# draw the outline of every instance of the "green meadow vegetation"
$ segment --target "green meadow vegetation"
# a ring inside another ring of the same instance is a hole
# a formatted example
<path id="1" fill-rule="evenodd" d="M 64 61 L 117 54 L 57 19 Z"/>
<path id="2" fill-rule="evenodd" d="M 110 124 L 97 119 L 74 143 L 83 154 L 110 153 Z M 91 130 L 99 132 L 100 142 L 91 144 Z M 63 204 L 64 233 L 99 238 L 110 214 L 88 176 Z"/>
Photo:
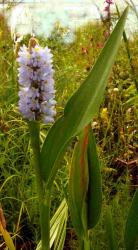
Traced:
<path id="1" fill-rule="evenodd" d="M 121 250 L 125 249 L 124 240 L 124 235 L 125 225 L 129 209 L 135 192 L 138 186 L 138 161 L 137 157 L 138 151 L 138 135 L 137 131 L 138 117 L 138 97 L 137 93 L 138 75 L 138 34 L 136 33 L 126 41 L 122 39 L 118 53 L 110 75 L 104 96 L 98 113 L 94 118 L 91 125 L 96 139 L 97 149 L 101 165 L 103 198 L 102 203 L 102 210 L 99 222 L 90 234 L 93 244 L 93 250 L 117 249 Z M 30 164 L 30 159 L 32 160 L 33 154 L 27 124 L 18 111 L 18 89 L 17 64 L 14 52 L 14 45 L 10 34 L 10 30 L 4 17 L 0 13 L 0 150 L 1 154 L 0 159 L 0 203 L 3 209 L 6 221 L 8 233 L 10 232 L 17 249 L 36 249 L 36 245 L 40 239 L 39 215 L 38 210 L 38 201 L 34 171 Z M 89 23 L 77 29 L 74 38 L 71 43 L 64 43 L 64 37 L 67 31 L 57 22 L 50 37 L 37 37 L 41 46 L 48 45 L 53 54 L 53 59 L 55 74 L 54 74 L 56 93 L 56 101 L 57 119 L 63 114 L 63 110 L 67 101 L 78 88 L 89 73 L 106 42 L 104 34 L 106 27 L 105 23 L 99 22 Z M 63 199 L 68 200 L 68 182 L 72 156 L 76 138 L 69 145 L 65 154 L 61 162 L 61 166 L 58 171 L 53 185 L 51 207 L 51 218 L 55 213 Z M 62 230 L 66 232 L 65 242 L 63 250 L 78 249 L 78 241 L 70 217 L 70 212 L 65 205 L 64 216 L 66 223 Z M 41 128 L 40 139 L 42 144 L 50 126 L 41 124 Z M 20 44 L 28 43 L 30 36 L 28 35 L 23 38 Z M 7 249 L 4 245 L 2 236 L 0 236 L 0 249 Z M 115 244 L 111 245 L 110 239 L 114 234 Z"/>

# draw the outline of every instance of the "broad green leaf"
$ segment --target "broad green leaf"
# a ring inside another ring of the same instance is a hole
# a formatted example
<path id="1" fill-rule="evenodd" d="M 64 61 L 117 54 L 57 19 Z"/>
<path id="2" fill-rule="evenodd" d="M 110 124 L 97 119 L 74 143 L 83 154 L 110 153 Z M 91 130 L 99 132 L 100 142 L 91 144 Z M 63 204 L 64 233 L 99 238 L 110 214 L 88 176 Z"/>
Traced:
<path id="1" fill-rule="evenodd" d="M 95 65 L 90 73 L 87 78 L 76 92 L 70 99 L 66 105 L 64 114 L 53 126 L 50 130 L 43 145 L 41 152 L 41 175 L 46 183 L 51 186 L 56 174 L 58 167 L 57 163 L 67 146 L 71 139 L 83 130 L 90 122 L 98 110 L 102 100 L 108 77 L 110 73 L 120 42 L 122 35 L 125 22 L 127 15 L 128 9 L 126 9 L 117 24 L 114 30 L 110 36 Z"/>
<path id="2" fill-rule="evenodd" d="M 94 227 L 97 223 L 99 219 L 101 211 L 102 201 L 102 183 L 100 169 L 100 165 L 97 152 L 95 138 L 92 131 L 91 126 L 89 126 L 89 134 L 88 153 L 88 160 L 89 178 L 89 184 L 87 201 L 88 213 L 88 228 L 90 229 Z"/>
<path id="3" fill-rule="evenodd" d="M 111 212 L 110 207 L 108 207 L 106 213 L 105 219 L 106 233 L 108 240 L 108 249 L 111 250 L 116 250 L 118 249 L 117 242 L 115 238 L 115 235 L 113 222 Z"/>
<path id="4" fill-rule="evenodd" d="M 137 189 L 132 201 L 132 204 L 130 208 L 126 224 L 125 230 L 125 234 L 124 239 L 125 237 L 125 242 L 126 250 L 133 250 L 137 249 L 136 246 L 136 242 L 137 244 L 137 248 L 138 246 L 138 189 Z"/>
<path id="5" fill-rule="evenodd" d="M 88 164 L 87 157 L 88 137 L 88 128 L 86 127 L 84 131 L 80 136 L 79 134 L 78 142 L 76 143 L 73 155 L 70 173 L 69 184 L 69 204 L 71 215 L 73 225 L 77 233 L 80 238 L 84 238 L 86 234 L 87 226 L 87 222 L 85 213 L 86 211 L 86 197 L 88 189 Z"/>

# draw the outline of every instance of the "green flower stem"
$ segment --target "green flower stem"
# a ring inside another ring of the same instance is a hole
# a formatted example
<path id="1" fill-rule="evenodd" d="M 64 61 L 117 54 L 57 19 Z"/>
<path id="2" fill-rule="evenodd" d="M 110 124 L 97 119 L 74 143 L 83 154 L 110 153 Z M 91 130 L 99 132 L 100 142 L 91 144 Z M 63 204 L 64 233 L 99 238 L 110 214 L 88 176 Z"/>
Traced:
<path id="1" fill-rule="evenodd" d="M 90 241 L 89 239 L 83 239 L 85 240 L 80 239 L 80 250 L 92 250 L 91 246 Z"/>
<path id="2" fill-rule="evenodd" d="M 29 127 L 31 139 L 31 141 L 34 157 L 34 162 L 33 164 L 35 172 L 36 177 L 37 189 L 39 201 L 40 217 L 41 234 L 42 246 L 42 250 L 50 250 L 50 214 L 49 216 L 50 210 L 50 191 L 48 190 L 47 189 L 45 193 L 45 188 L 41 174 L 40 155 L 40 145 L 39 134 L 40 132 L 39 123 L 35 121 L 29 123 Z"/>
<path id="3" fill-rule="evenodd" d="M 45 198 L 43 203 L 41 204 L 40 211 L 41 228 L 41 232 L 42 246 L 42 250 L 50 250 L 50 210 L 51 198 L 50 200 L 51 195 L 50 191 L 47 191 L 45 194 Z"/>

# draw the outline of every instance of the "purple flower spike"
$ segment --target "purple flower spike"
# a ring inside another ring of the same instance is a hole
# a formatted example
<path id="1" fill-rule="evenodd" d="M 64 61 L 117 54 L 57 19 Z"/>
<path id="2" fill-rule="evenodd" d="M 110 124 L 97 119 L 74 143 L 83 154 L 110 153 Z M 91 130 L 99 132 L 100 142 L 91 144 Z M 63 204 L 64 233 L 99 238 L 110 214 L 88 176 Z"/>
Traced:
<path id="1" fill-rule="evenodd" d="M 109 5 L 114 3 L 113 2 L 112 0 L 106 0 L 105 2 L 109 4 Z"/>
<path id="2" fill-rule="evenodd" d="M 50 123 L 54 121 L 54 117 L 56 113 L 55 108 L 56 101 L 55 100 L 55 95 L 53 75 L 54 71 L 52 65 L 52 55 L 48 47 L 43 48 L 36 44 L 29 49 L 25 45 L 21 47 L 19 52 L 19 56 L 17 60 L 19 64 L 18 72 L 19 82 L 19 109 L 23 116 L 25 118 L 30 121 L 35 120 L 42 120 L 45 124 Z"/>

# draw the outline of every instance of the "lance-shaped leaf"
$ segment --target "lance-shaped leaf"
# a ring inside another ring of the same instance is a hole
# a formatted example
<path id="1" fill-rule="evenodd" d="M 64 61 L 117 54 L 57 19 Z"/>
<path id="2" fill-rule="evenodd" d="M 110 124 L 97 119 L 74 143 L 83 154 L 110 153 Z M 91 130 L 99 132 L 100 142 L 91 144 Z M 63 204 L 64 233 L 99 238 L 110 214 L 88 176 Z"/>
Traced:
<path id="1" fill-rule="evenodd" d="M 94 227 L 97 223 L 99 219 L 101 211 L 102 201 L 102 185 L 100 169 L 100 165 L 97 152 L 95 138 L 92 130 L 90 125 L 89 127 L 89 134 L 88 153 L 88 160 L 89 178 L 88 197 L 87 196 L 88 218 L 88 228 L 90 229 Z"/>
<path id="2" fill-rule="evenodd" d="M 88 189 L 88 166 L 87 157 L 88 137 L 88 127 L 86 127 L 83 133 L 80 134 L 78 142 L 76 143 L 73 155 L 70 173 L 69 184 L 69 203 L 72 221 L 74 227 L 77 233 L 80 238 L 84 238 L 87 233 L 87 225 L 86 204 L 86 197 Z"/>
<path id="3" fill-rule="evenodd" d="M 129 249 L 133 250 L 137 249 L 138 245 L 138 188 L 133 198 L 131 207 L 130 208 L 126 224 L 125 231 L 125 242 L 126 250 L 131 250 Z M 137 243 L 137 248 L 136 246 Z"/>
<path id="4" fill-rule="evenodd" d="M 43 145 L 41 153 L 41 175 L 47 184 L 51 185 L 55 176 L 58 167 L 57 162 L 59 160 L 71 139 L 75 136 L 87 126 L 91 120 L 98 110 L 101 103 L 106 85 L 107 80 L 111 70 L 120 42 L 124 27 L 125 22 L 127 15 L 127 9 L 126 9 L 119 20 L 114 30 L 110 36 L 95 65 L 87 78 L 80 87 L 70 99 L 66 105 L 64 114 L 53 126 L 50 130 Z"/>

